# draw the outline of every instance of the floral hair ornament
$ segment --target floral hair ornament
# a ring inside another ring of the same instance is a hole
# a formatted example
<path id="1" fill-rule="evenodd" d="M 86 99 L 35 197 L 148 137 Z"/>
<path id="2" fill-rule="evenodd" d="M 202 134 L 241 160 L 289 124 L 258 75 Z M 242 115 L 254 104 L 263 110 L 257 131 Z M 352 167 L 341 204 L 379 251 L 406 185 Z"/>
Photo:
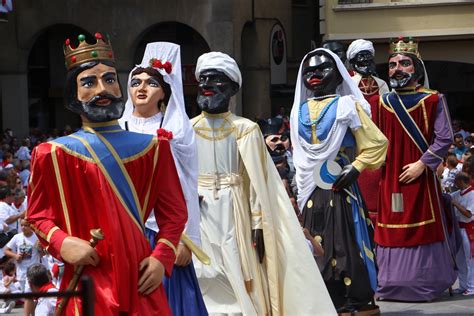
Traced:
<path id="1" fill-rule="evenodd" d="M 155 58 L 151 58 L 149 62 L 150 67 L 155 68 L 161 69 L 165 70 L 167 74 L 170 74 L 172 71 L 172 64 L 168 61 L 167 61 L 164 63 L 162 63 L 162 61 Z"/>
<path id="2" fill-rule="evenodd" d="M 161 128 L 157 130 L 157 135 L 159 139 L 171 140 L 173 139 L 173 135 L 172 132 L 162 128 Z"/>

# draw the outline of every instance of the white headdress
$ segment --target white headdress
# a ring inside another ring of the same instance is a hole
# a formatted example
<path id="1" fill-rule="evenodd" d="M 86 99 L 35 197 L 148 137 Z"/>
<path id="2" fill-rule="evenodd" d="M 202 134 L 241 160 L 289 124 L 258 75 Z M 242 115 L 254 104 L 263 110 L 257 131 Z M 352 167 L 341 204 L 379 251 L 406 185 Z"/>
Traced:
<path id="1" fill-rule="evenodd" d="M 359 39 L 354 41 L 349 45 L 346 55 L 347 53 L 347 59 L 350 60 L 354 58 L 357 54 L 358 53 L 365 50 L 370 51 L 374 56 L 375 54 L 375 50 L 372 42 L 367 40 L 361 39 Z"/>
<path id="2" fill-rule="evenodd" d="M 204 54 L 199 57 L 197 62 L 195 74 L 196 80 L 199 80 L 200 73 L 204 71 L 210 69 L 215 69 L 222 72 L 228 76 L 231 80 L 237 83 L 241 87 L 242 83 L 242 79 L 240 70 L 235 60 L 228 55 L 220 52 L 210 52 Z"/>
<path id="3" fill-rule="evenodd" d="M 199 230 L 199 217 L 197 219 L 197 224 L 191 222 L 196 221 L 195 215 L 199 216 L 199 212 L 197 185 L 198 168 L 197 151 L 194 130 L 186 113 L 183 92 L 180 46 L 172 43 L 164 42 L 155 42 L 147 44 L 141 64 L 137 65 L 129 74 L 127 89 L 128 91 L 128 97 L 124 114 L 118 122 L 123 126 L 125 121 L 129 120 L 133 113 L 134 108 L 129 90 L 131 79 L 131 75 L 136 68 L 140 67 L 145 68 L 150 67 L 150 62 L 152 59 L 159 60 L 163 65 L 167 62 L 171 64 L 171 71 L 168 73 L 165 68 L 153 67 L 163 76 L 163 80 L 170 86 L 172 92 L 169 100 L 161 127 L 172 132 L 173 136 L 171 143 L 173 155 L 188 208 L 188 219 L 187 232 L 194 241 L 197 242 L 195 235 L 199 236 L 199 231 L 190 233 L 189 228 Z"/>
<path id="4" fill-rule="evenodd" d="M 358 102 L 366 113 L 370 116 L 370 106 L 355 83 L 352 79 L 339 57 L 335 54 L 328 50 L 323 48 L 318 48 L 307 54 L 303 59 L 300 65 L 295 90 L 295 96 L 290 118 L 291 126 L 291 137 L 293 148 L 293 159 L 297 170 L 296 175 L 296 180 L 298 187 L 298 204 L 301 210 L 302 210 L 307 199 L 312 193 L 316 186 L 313 180 L 313 171 L 316 164 L 321 161 L 328 160 L 334 160 L 336 156 L 346 132 L 347 128 L 338 128 L 341 126 L 349 127 L 354 129 L 359 128 L 361 124 L 356 110 L 355 103 Z M 307 101 L 308 97 L 312 92 L 307 89 L 302 80 L 303 65 L 304 61 L 310 54 L 314 54 L 316 52 L 324 52 L 332 57 L 336 63 L 337 68 L 343 79 L 342 83 L 337 88 L 335 92 L 341 96 L 338 102 L 336 121 L 331 130 L 327 139 L 320 144 L 309 144 L 299 136 L 299 124 L 298 120 L 300 105 Z"/>

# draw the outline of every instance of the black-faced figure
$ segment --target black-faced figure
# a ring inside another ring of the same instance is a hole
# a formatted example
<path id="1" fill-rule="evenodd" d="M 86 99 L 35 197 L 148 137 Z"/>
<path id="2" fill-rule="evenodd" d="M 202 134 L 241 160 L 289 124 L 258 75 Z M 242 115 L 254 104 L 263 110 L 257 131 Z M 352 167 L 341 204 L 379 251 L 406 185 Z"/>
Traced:
<path id="1" fill-rule="evenodd" d="M 372 302 L 376 284 L 376 275 L 373 248 L 373 229 L 365 210 L 365 206 L 356 182 L 358 175 L 366 168 L 374 168 L 383 163 L 387 146 L 385 138 L 370 119 L 368 105 L 339 58 L 328 50 L 318 48 L 305 56 L 301 64 L 291 118 L 291 139 L 293 147 L 293 159 L 296 169 L 296 180 L 298 191 L 298 205 L 302 213 L 302 224 L 312 237 L 319 242 L 324 251 L 314 254 L 334 304 L 340 313 L 367 310 L 378 312 L 378 308 Z"/>
<path id="2" fill-rule="evenodd" d="M 198 148 L 199 171 L 198 184 L 199 193 L 202 197 L 201 208 L 201 236 L 202 248 L 214 261 L 208 266 L 196 263 L 196 273 L 209 314 L 219 314 L 223 311 L 246 315 L 304 314 L 309 312 L 335 313 L 320 275 L 313 273 L 314 263 L 305 241 L 292 205 L 275 166 L 268 152 L 258 124 L 245 118 L 237 116 L 230 111 L 230 101 L 242 85 L 241 74 L 236 62 L 229 55 L 218 52 L 209 52 L 198 58 L 195 76 L 199 83 L 197 101 L 203 112 L 192 120 Z M 304 296 L 295 296 L 283 290 L 295 287 L 311 292 L 310 288 L 317 288 L 320 296 L 315 302 Z M 288 235 L 277 232 L 286 231 Z M 305 279 L 304 283 L 297 281 Z"/>

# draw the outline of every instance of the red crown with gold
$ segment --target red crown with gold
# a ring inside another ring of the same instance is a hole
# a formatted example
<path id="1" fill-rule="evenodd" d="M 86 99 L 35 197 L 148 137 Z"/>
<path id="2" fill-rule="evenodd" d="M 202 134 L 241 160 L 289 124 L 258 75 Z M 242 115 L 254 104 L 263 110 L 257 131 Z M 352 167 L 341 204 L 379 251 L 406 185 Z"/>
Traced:
<path id="1" fill-rule="evenodd" d="M 389 54 L 404 53 L 409 53 L 414 55 L 420 59 L 420 55 L 418 49 L 418 43 L 413 41 L 413 37 L 408 37 L 407 41 L 405 41 L 404 37 L 400 37 L 399 36 L 398 41 L 392 41 L 391 39 L 390 43 Z"/>
<path id="2" fill-rule="evenodd" d="M 70 38 L 66 39 L 64 47 L 65 63 L 67 70 L 86 62 L 98 60 L 110 61 L 113 63 L 115 63 L 112 47 L 109 40 L 105 41 L 100 33 L 95 33 L 96 44 L 91 44 L 87 43 L 85 35 L 81 34 L 78 37 L 79 44 L 76 48 L 72 48 Z"/>

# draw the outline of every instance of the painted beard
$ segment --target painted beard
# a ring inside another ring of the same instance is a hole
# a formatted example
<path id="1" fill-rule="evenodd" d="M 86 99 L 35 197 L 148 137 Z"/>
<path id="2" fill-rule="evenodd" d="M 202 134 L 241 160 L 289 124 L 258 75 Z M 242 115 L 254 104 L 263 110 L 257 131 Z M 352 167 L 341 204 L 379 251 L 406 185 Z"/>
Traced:
<path id="1" fill-rule="evenodd" d="M 354 67 L 355 71 L 364 76 L 372 75 L 376 75 L 375 66 L 375 64 L 371 63 L 367 64 L 361 65 L 355 63 Z"/>
<path id="2" fill-rule="evenodd" d="M 89 121 L 94 122 L 105 122 L 119 119 L 122 115 L 125 108 L 125 104 L 122 97 L 116 97 L 110 94 L 106 94 L 104 95 L 96 96 L 88 101 L 82 101 L 76 100 L 70 104 L 66 105 L 67 108 L 76 113 L 85 116 Z M 109 105 L 105 106 L 101 106 L 97 105 L 97 101 L 98 102 L 105 99 L 112 101 Z"/>
<path id="3" fill-rule="evenodd" d="M 198 94 L 197 101 L 199 108 L 203 111 L 212 114 L 222 113 L 227 111 L 229 106 L 229 102 L 231 97 L 227 94 L 219 91 L 213 91 L 214 95 L 206 96 L 201 93 Z"/>
<path id="4" fill-rule="evenodd" d="M 390 88 L 397 89 L 403 88 L 409 85 L 412 81 L 414 79 L 415 73 L 408 73 L 397 70 L 389 79 Z M 398 76 L 404 76 L 400 79 L 395 78 Z"/>
<path id="5" fill-rule="evenodd" d="M 373 54 L 368 51 L 360 51 L 354 58 L 350 60 L 350 62 L 355 71 L 363 76 L 376 75 L 376 66 L 374 60 Z"/>

